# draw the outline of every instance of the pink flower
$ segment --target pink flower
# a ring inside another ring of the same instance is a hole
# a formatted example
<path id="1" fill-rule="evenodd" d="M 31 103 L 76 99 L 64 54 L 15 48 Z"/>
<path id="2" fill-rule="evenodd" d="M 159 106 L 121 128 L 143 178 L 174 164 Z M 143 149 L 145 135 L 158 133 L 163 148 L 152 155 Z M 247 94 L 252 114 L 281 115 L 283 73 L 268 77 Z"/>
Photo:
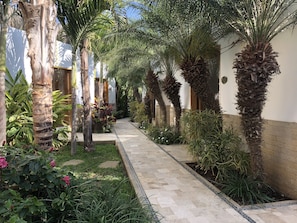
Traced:
<path id="1" fill-rule="evenodd" d="M 7 167 L 8 166 L 8 162 L 7 162 L 5 157 L 0 157 L 0 168 L 2 169 Z"/>
<path id="2" fill-rule="evenodd" d="M 68 176 L 64 176 L 62 179 L 66 184 L 67 185 L 69 186 L 70 184 L 70 177 Z"/>
<path id="3" fill-rule="evenodd" d="M 56 165 L 56 164 L 55 160 L 51 160 L 50 165 L 51 167 L 55 167 Z"/>

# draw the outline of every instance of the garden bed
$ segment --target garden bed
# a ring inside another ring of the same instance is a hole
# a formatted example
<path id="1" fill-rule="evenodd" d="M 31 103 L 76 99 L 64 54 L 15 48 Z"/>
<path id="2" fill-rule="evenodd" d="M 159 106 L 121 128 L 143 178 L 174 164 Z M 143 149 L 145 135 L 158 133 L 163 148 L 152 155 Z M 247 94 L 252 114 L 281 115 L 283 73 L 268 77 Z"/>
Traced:
<path id="1" fill-rule="evenodd" d="M 216 193 L 223 195 L 226 198 L 239 206 L 254 205 L 261 205 L 266 203 L 257 202 L 255 203 L 242 203 L 240 199 L 236 199 L 228 197 L 227 195 L 222 192 L 223 187 L 222 184 L 218 183 L 215 178 L 215 174 L 214 176 L 210 171 L 206 172 L 202 171 L 201 169 L 197 168 L 197 164 L 196 162 L 192 162 L 190 163 L 185 163 L 185 165 L 188 170 L 190 169 L 192 173 L 199 177 L 203 182 L 205 184 L 212 190 Z M 271 199 L 270 203 L 274 202 L 288 201 L 293 200 L 283 194 L 272 188 L 268 189 L 267 188 L 260 191 L 263 193 Z"/>

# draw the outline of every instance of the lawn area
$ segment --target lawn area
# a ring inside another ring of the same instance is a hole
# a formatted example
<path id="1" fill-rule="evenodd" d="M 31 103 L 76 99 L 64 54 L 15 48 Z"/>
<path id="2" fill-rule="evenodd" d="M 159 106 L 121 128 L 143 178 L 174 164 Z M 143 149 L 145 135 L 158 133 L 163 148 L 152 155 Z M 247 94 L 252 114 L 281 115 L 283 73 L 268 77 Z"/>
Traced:
<path id="1" fill-rule="evenodd" d="M 125 184 L 125 188 L 127 189 L 127 192 L 133 192 L 133 189 L 127 177 L 127 175 L 120 156 L 116 146 L 111 144 L 97 144 L 94 151 L 88 152 L 84 151 L 82 146 L 78 145 L 77 152 L 75 155 L 71 156 L 70 153 L 70 146 L 65 147 L 56 153 L 56 162 L 57 166 L 62 168 L 65 171 L 70 171 L 77 177 L 81 177 L 86 179 L 90 179 L 97 180 L 100 184 L 105 185 L 111 185 L 115 184 L 117 185 L 121 182 Z M 116 161 L 114 162 L 108 162 L 114 164 L 114 167 L 101 167 L 99 166 L 109 161 Z M 118 162 L 118 165 L 115 163 Z"/>
<path id="2" fill-rule="evenodd" d="M 127 222 L 132 223 L 136 222 L 147 223 L 153 222 L 153 215 L 148 207 L 143 207 L 140 203 L 133 188 L 130 183 L 116 146 L 103 144 L 105 145 L 96 145 L 95 151 L 89 152 L 85 152 L 81 146 L 78 146 L 76 154 L 72 157 L 68 146 L 58 151 L 52 152 L 40 151 L 32 149 L 27 150 L 15 148 L 6 148 L 0 151 L 0 222 L 37 223 L 41 222 L 54 223 L 70 222 L 75 223 L 120 223 Z"/>

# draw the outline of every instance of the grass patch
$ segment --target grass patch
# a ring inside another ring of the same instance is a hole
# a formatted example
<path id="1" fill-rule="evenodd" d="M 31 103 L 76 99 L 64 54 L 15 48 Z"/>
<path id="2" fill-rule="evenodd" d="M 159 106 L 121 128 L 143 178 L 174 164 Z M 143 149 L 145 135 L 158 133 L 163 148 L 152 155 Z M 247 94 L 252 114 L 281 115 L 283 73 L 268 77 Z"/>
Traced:
<path id="1" fill-rule="evenodd" d="M 149 207 L 142 207 L 128 178 L 118 150 L 115 145 L 105 144 L 97 144 L 94 151 L 86 152 L 80 144 L 78 146 L 76 155 L 70 156 L 70 145 L 57 152 L 55 154 L 57 167 L 62 169 L 64 171 L 69 171 L 77 178 L 87 182 L 91 181 L 96 183 L 91 185 L 93 192 L 89 193 L 83 198 L 78 199 L 84 202 L 81 202 L 76 206 L 75 217 L 71 222 L 98 222 L 107 223 L 138 222 L 149 223 L 153 222 L 154 215 Z M 100 164 L 101 164 L 107 161 L 119 161 L 119 164 L 114 168 L 100 168 Z M 71 165 L 63 166 L 64 163 L 71 160 L 82 160 L 83 162 L 76 165 Z"/>
<path id="2" fill-rule="evenodd" d="M 111 144 L 97 144 L 94 151 L 86 152 L 81 145 L 78 145 L 76 154 L 72 156 L 70 154 L 71 146 L 67 146 L 56 153 L 56 161 L 57 165 L 65 171 L 71 171 L 75 176 L 80 178 L 97 180 L 102 186 L 108 185 L 112 185 L 116 186 L 120 182 L 124 181 L 126 182 L 124 187 L 127 192 L 131 193 L 134 191 L 129 181 L 118 150 L 116 146 Z M 100 168 L 99 165 L 107 161 L 119 161 L 119 165 L 115 168 Z M 83 162 L 77 165 L 71 165 L 63 166 L 64 163 L 73 160 L 82 160 Z"/>

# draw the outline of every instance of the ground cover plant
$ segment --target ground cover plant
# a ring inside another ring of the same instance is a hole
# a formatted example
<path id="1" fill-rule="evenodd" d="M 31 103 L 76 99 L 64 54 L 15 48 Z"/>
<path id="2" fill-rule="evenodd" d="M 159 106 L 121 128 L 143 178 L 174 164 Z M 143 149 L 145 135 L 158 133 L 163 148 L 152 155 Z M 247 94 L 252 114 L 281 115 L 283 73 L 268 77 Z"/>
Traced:
<path id="1" fill-rule="evenodd" d="M 151 125 L 149 125 L 146 131 L 150 138 L 155 142 L 159 144 L 163 144 L 167 145 L 174 144 L 179 144 L 183 142 L 181 135 L 177 132 L 176 133 L 175 129 L 169 126 L 164 127 L 160 127 Z"/>
<path id="2" fill-rule="evenodd" d="M 111 222 L 151 222 L 151 218 L 149 212 L 141 206 L 127 178 L 124 170 L 120 165 L 115 168 L 101 168 L 97 165 L 108 160 L 120 161 L 120 157 L 116 150 L 115 146 L 100 145 L 91 153 L 85 153 L 81 147 L 75 157 L 70 156 L 70 148 L 67 147 L 60 151 L 40 151 L 30 147 L 20 149 L 16 148 L 0 147 L 0 222 L 18 222 L 22 223 L 29 222 L 52 222 L 56 223 L 65 222 L 100 222 L 104 223 Z M 73 159 L 82 160 L 81 164 L 73 166 L 62 166 L 65 162 Z"/>
<path id="3" fill-rule="evenodd" d="M 237 133 L 231 128 L 222 129 L 222 118 L 220 114 L 216 114 L 211 111 L 206 110 L 204 111 L 189 111 L 184 113 L 182 119 L 183 138 L 185 139 L 196 162 L 188 164 L 191 168 L 214 185 L 224 193 L 241 205 L 246 205 L 264 203 L 288 199 L 285 196 L 279 193 L 268 185 L 261 179 L 255 179 L 252 175 L 250 167 L 250 157 L 248 152 L 243 149 L 243 142 Z"/>

